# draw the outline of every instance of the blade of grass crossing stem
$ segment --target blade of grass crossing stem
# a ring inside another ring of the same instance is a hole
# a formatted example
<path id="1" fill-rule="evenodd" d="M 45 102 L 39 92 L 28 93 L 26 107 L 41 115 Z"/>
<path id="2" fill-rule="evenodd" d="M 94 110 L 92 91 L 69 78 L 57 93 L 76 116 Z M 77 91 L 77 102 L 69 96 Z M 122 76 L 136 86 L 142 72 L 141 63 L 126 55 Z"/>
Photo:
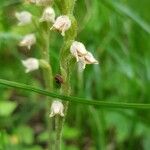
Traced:
<path id="1" fill-rule="evenodd" d="M 19 83 L 6 80 L 0 79 L 0 84 L 3 85 L 10 87 L 17 88 L 17 89 L 21 89 L 25 90 L 30 91 L 44 95 L 55 98 L 58 98 L 64 101 L 66 101 L 78 103 L 89 105 L 100 106 L 98 107 L 105 108 L 111 108 L 134 109 L 149 109 L 150 111 L 150 104 L 134 103 L 128 103 L 112 102 L 107 102 L 99 100 L 91 100 L 83 98 L 74 97 L 70 96 L 61 95 L 54 93 L 50 92 L 40 89 L 24 84 Z"/>

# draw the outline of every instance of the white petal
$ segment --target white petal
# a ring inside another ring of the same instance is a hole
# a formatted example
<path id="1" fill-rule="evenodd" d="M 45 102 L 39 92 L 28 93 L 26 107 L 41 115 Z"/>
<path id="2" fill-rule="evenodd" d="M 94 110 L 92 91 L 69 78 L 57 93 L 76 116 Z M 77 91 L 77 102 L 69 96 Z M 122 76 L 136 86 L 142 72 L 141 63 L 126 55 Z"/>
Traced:
<path id="1" fill-rule="evenodd" d="M 98 62 L 94 57 L 92 54 L 92 53 L 89 52 L 84 56 L 86 64 L 98 64 Z"/>
<path id="2" fill-rule="evenodd" d="M 80 42 L 74 41 L 71 46 L 70 48 L 70 52 L 73 53 L 71 54 L 77 58 L 77 62 L 78 61 L 78 57 L 81 57 L 87 54 L 87 51 L 84 45 Z"/>

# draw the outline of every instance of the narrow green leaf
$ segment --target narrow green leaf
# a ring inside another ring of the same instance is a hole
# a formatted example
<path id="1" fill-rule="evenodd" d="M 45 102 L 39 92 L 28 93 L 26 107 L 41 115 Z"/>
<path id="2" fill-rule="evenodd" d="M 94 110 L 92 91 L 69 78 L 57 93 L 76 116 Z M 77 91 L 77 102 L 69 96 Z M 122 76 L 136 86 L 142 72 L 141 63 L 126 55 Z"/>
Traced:
<path id="1" fill-rule="evenodd" d="M 144 20 L 139 16 L 132 10 L 130 9 L 126 6 L 122 4 L 117 2 L 113 2 L 105 0 L 102 0 L 104 4 L 110 8 L 110 9 L 114 9 L 113 10 L 121 15 L 123 15 L 128 17 L 132 20 L 138 25 L 145 31 L 149 34 L 150 34 L 150 25 Z"/>
<path id="2" fill-rule="evenodd" d="M 50 92 L 40 89 L 24 84 L 19 83 L 6 80 L 0 79 L 0 84 L 3 85 L 11 87 L 25 90 L 30 91 L 41 94 L 47 96 L 55 98 L 58 98 L 64 101 L 66 101 L 78 103 L 90 105 L 93 105 L 106 108 L 114 108 L 131 109 L 150 109 L 150 104 L 134 103 L 125 103 L 121 102 L 123 103 L 117 102 L 107 102 L 99 100 L 90 100 L 88 99 L 75 97 L 69 96 L 60 95 L 55 93 Z"/>

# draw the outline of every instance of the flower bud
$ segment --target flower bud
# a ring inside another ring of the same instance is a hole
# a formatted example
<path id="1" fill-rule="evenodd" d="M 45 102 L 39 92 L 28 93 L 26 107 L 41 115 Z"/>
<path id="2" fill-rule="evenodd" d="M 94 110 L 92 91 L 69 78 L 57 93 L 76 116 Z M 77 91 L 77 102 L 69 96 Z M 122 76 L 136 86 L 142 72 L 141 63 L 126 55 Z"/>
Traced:
<path id="1" fill-rule="evenodd" d="M 59 99 L 57 99 L 53 101 L 51 107 L 51 112 L 49 116 L 52 117 L 56 115 L 60 115 L 60 116 L 64 117 L 64 112 L 63 114 L 64 108 L 64 107 L 62 103 Z"/>
<path id="2" fill-rule="evenodd" d="M 85 56 L 87 53 L 87 51 L 84 45 L 80 42 L 74 41 L 71 46 L 70 49 L 71 55 L 72 53 L 73 57 L 74 55 L 78 63 L 79 60 L 79 57 Z"/>
<path id="3" fill-rule="evenodd" d="M 62 36 L 65 36 L 65 31 L 67 31 L 71 26 L 71 21 L 68 16 L 62 15 L 63 16 L 59 16 L 55 21 L 51 29 L 54 28 L 59 31 L 60 31 Z"/>
<path id="4" fill-rule="evenodd" d="M 54 22 L 55 20 L 55 13 L 53 8 L 52 7 L 49 7 L 45 8 L 45 9 L 41 18 L 40 17 L 40 22 L 46 21 L 49 22 Z"/>
<path id="5" fill-rule="evenodd" d="M 19 13 L 17 11 L 15 15 L 19 22 L 18 25 L 20 26 L 25 25 L 31 23 L 32 19 L 32 15 L 28 12 L 27 11 L 23 11 Z"/>
<path id="6" fill-rule="evenodd" d="M 26 68 L 25 72 L 28 73 L 35 70 L 39 69 L 39 63 L 38 59 L 34 58 L 29 58 L 25 60 L 22 60 L 22 63 L 25 68 Z"/>
<path id="7" fill-rule="evenodd" d="M 34 34 L 29 34 L 25 36 L 24 36 L 19 45 L 21 46 L 25 46 L 29 49 L 30 49 L 32 45 L 36 43 L 36 38 Z"/>

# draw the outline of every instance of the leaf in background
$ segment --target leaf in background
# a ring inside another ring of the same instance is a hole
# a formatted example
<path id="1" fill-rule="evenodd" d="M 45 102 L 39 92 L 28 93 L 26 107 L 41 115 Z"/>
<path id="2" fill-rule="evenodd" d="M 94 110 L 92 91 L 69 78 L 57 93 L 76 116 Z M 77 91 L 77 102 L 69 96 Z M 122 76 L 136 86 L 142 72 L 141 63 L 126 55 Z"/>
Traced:
<path id="1" fill-rule="evenodd" d="M 118 13 L 125 16 L 129 17 L 131 19 L 138 25 L 146 32 L 149 34 L 150 34 L 150 25 L 144 20 L 139 16 L 132 10 L 130 9 L 126 6 L 120 3 L 116 2 L 112 1 L 114 2 L 111 2 L 106 0 L 102 0 L 105 5 L 114 10 Z"/>
<path id="2" fill-rule="evenodd" d="M 79 137 L 80 135 L 80 131 L 76 128 L 71 128 L 67 126 L 64 126 L 63 132 L 63 136 L 64 138 L 69 140 L 74 139 L 80 138 Z"/>
<path id="3" fill-rule="evenodd" d="M 49 138 L 49 134 L 46 130 L 45 132 L 40 133 L 37 138 L 38 141 L 41 142 L 46 142 Z"/>
<path id="4" fill-rule="evenodd" d="M 19 40 L 23 37 L 21 35 L 13 33 L 7 32 L 0 32 L 0 40 Z"/>
<path id="5" fill-rule="evenodd" d="M 18 136 L 19 140 L 20 143 L 31 144 L 33 143 L 34 138 L 34 134 L 32 128 L 31 128 L 27 126 L 21 126 L 17 128 L 16 127 L 14 134 Z"/>
<path id="6" fill-rule="evenodd" d="M 9 139 L 8 141 L 8 136 L 6 132 L 2 130 L 0 132 L 0 150 L 2 150 L 6 149 L 6 144 L 7 146 Z"/>
<path id="7" fill-rule="evenodd" d="M 150 146 L 150 131 L 147 131 L 145 134 L 145 136 L 143 140 L 144 150 L 149 150 Z"/>
<path id="8" fill-rule="evenodd" d="M 123 116 L 120 115 L 120 114 L 113 112 L 109 113 L 106 113 L 105 117 L 107 124 L 108 128 L 112 129 L 113 127 L 115 130 L 116 135 L 115 136 L 118 142 L 123 142 L 128 136 L 130 132 L 129 127 L 130 129 L 130 123 L 128 119 Z"/>
<path id="9" fill-rule="evenodd" d="M 20 3 L 22 1 L 20 0 L 15 0 L 7 1 L 9 0 L 5 1 L 7 0 L 1 0 L 0 10 L 1 9 L 2 9 L 9 6 Z"/>
<path id="10" fill-rule="evenodd" d="M 17 106 L 17 103 L 16 102 L 4 101 L 0 101 L 0 116 L 2 116 L 6 117 L 11 115 Z"/>

